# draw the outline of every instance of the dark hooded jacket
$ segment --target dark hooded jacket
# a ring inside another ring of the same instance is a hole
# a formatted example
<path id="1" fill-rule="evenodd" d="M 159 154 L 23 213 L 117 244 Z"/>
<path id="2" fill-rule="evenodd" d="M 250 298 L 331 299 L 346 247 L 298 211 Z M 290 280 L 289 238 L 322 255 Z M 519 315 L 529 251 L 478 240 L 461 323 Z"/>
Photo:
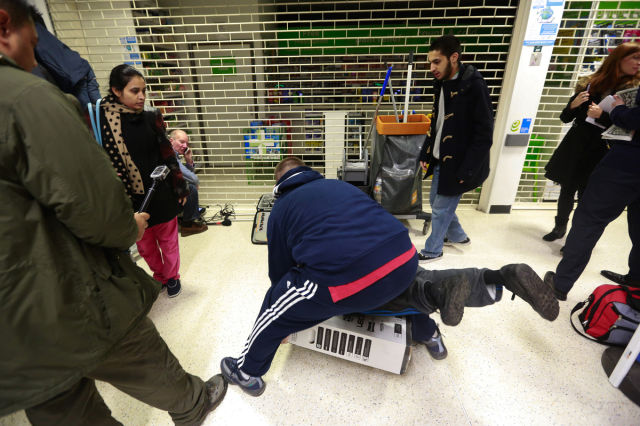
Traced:
<path id="1" fill-rule="evenodd" d="M 93 70 L 88 62 L 77 52 L 71 49 L 50 33 L 42 23 L 36 22 L 35 26 L 38 34 L 38 42 L 35 49 L 35 53 L 38 64 L 44 68 L 53 79 L 58 87 L 66 93 L 73 94 L 79 101 L 83 109 L 87 108 L 88 103 L 95 103 L 100 97 L 99 87 Z"/>
<path id="2" fill-rule="evenodd" d="M 431 119 L 432 129 L 423 146 L 420 155 L 420 160 L 430 163 L 425 177 L 432 175 L 436 165 L 440 163 L 440 174 L 438 188 L 438 195 L 458 195 L 473 189 L 482 184 L 489 174 L 489 154 L 492 143 L 494 124 L 493 111 L 486 82 L 474 66 L 461 64 L 457 79 L 443 81 L 434 80 L 434 91 L 435 97 Z M 435 159 L 432 154 L 436 135 L 435 124 L 440 113 L 439 108 L 441 87 L 444 93 L 445 113 L 440 145 L 440 159 Z"/>

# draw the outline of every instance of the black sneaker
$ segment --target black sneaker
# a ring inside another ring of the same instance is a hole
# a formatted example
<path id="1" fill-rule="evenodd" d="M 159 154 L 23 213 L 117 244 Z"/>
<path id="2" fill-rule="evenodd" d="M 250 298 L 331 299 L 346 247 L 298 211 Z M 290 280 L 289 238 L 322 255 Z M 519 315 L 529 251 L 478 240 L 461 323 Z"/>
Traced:
<path id="1" fill-rule="evenodd" d="M 555 273 L 551 271 L 547 271 L 545 274 L 544 279 L 544 283 L 552 289 L 555 296 L 558 300 L 562 301 L 566 301 L 567 299 L 567 294 L 569 293 L 563 292 L 561 291 L 556 288 L 555 285 L 554 281 Z"/>
<path id="2" fill-rule="evenodd" d="M 197 424 L 202 424 L 206 418 L 208 414 L 218 407 L 224 398 L 227 390 L 228 385 L 226 381 L 221 374 L 217 374 L 205 382 L 206 394 L 207 394 L 208 402 L 207 406 L 203 415 L 202 421 Z"/>
<path id="3" fill-rule="evenodd" d="M 602 270 L 601 273 L 602 276 L 618 284 L 623 286 L 640 287 L 640 280 L 631 279 L 628 274 L 624 275 L 612 271 L 606 270 Z"/>
<path id="4" fill-rule="evenodd" d="M 440 312 L 440 316 L 444 324 L 450 326 L 455 326 L 459 324 L 463 316 L 465 304 L 469 297 L 471 292 L 471 284 L 467 276 L 461 275 L 462 276 L 448 277 L 437 283 L 432 283 L 426 287 L 426 291 Z"/>
<path id="5" fill-rule="evenodd" d="M 437 334 L 435 337 L 431 337 L 429 340 L 422 342 L 426 347 L 428 351 L 432 358 L 436 360 L 441 360 L 446 358 L 448 354 L 447 348 L 444 344 L 439 328 L 436 328 Z"/>
<path id="6" fill-rule="evenodd" d="M 180 294 L 181 290 L 181 284 L 179 279 L 173 279 L 173 278 L 168 280 L 166 284 L 168 297 L 172 298 L 177 296 Z"/>
<path id="7" fill-rule="evenodd" d="M 445 236 L 444 241 L 444 245 L 451 246 L 466 246 L 470 245 L 471 242 L 469 237 L 468 237 L 462 241 L 458 242 L 451 241 L 447 238 Z"/>
<path id="8" fill-rule="evenodd" d="M 443 254 L 444 253 L 440 253 L 439 255 L 431 256 L 433 255 L 426 255 L 421 252 L 418 252 L 419 261 L 423 263 L 427 263 L 439 260 L 442 258 Z"/>
<path id="9" fill-rule="evenodd" d="M 256 397 L 261 395 L 266 390 L 266 384 L 261 377 L 250 376 L 242 372 L 237 365 L 237 359 L 230 357 L 226 357 L 222 359 L 220 366 L 222 374 L 229 383 L 239 385 L 245 393 Z"/>
<path id="10" fill-rule="evenodd" d="M 512 264 L 501 267 L 500 272 L 505 281 L 504 287 L 511 292 L 531 305 L 534 310 L 547 320 L 552 321 L 556 319 L 559 313 L 559 305 L 553 291 L 535 272 L 529 265 L 523 264 Z"/>

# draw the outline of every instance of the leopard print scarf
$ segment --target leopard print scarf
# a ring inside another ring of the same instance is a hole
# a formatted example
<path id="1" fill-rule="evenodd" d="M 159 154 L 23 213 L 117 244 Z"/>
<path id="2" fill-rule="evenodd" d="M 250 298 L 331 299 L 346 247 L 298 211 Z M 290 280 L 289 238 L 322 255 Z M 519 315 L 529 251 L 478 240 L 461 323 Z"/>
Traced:
<path id="1" fill-rule="evenodd" d="M 104 109 L 106 122 L 103 126 L 105 136 L 103 140 L 104 149 L 108 154 L 113 166 L 117 172 L 125 186 L 127 193 L 131 198 L 133 194 L 144 195 L 144 187 L 140 172 L 132 160 L 122 135 L 121 114 L 126 113 L 140 114 L 143 111 L 136 111 L 125 106 L 117 101 L 114 95 L 109 95 L 103 99 L 101 105 Z"/>

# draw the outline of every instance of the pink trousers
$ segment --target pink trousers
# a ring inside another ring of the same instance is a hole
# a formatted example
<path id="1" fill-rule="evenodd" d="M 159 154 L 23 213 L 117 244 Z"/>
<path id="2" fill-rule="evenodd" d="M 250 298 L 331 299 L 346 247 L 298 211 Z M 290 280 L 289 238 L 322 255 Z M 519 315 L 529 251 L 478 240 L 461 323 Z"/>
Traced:
<path id="1" fill-rule="evenodd" d="M 179 271 L 180 261 L 178 237 L 177 217 L 169 221 L 155 225 L 146 229 L 142 239 L 137 242 L 137 247 L 140 254 L 148 264 L 153 273 L 153 278 L 164 284 L 171 278 L 180 279 Z"/>

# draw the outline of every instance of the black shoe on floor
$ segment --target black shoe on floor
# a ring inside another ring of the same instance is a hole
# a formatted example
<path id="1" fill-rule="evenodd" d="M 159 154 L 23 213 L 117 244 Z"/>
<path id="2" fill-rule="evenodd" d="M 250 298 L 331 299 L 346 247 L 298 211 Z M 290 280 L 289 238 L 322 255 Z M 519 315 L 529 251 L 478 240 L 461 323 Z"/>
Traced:
<path id="1" fill-rule="evenodd" d="M 436 328 L 437 334 L 435 337 L 431 337 L 428 341 L 417 342 L 424 344 L 432 358 L 436 360 L 441 360 L 446 358 L 448 354 L 447 348 L 444 344 L 439 328 Z"/>
<path id="2" fill-rule="evenodd" d="M 205 383 L 206 392 L 208 400 L 208 404 L 205 410 L 204 416 L 200 424 L 202 424 L 206 418 L 208 414 L 217 408 L 224 398 L 227 390 L 228 384 L 221 374 L 217 374 L 209 379 Z"/>
<path id="3" fill-rule="evenodd" d="M 460 276 L 448 277 L 437 283 L 433 283 L 426 288 L 427 294 L 439 310 L 442 321 L 445 325 L 452 326 L 458 325 L 463 317 L 465 304 L 469 297 L 471 292 L 471 284 L 467 276 L 462 275 Z"/>
<path id="4" fill-rule="evenodd" d="M 561 291 L 556 288 L 554 282 L 555 273 L 551 271 L 549 271 L 545 273 L 544 279 L 544 283 L 553 290 L 553 292 L 556 298 L 561 301 L 566 301 L 567 299 L 567 293 Z"/>
<path id="5" fill-rule="evenodd" d="M 557 216 L 555 218 L 555 226 L 551 232 L 543 236 L 543 240 L 548 241 L 553 241 L 557 239 L 561 238 L 565 235 L 567 228 L 567 220 L 559 220 Z"/>
<path id="6" fill-rule="evenodd" d="M 529 265 L 523 264 L 511 264 L 501 267 L 500 272 L 505 281 L 504 287 L 531 305 L 534 310 L 547 320 L 552 321 L 556 319 L 559 313 L 559 304 L 552 289 L 541 279 Z"/>
<path id="7" fill-rule="evenodd" d="M 445 236 L 443 243 L 448 246 L 466 246 L 470 245 L 471 242 L 469 237 L 468 237 L 462 241 L 458 242 L 451 241 L 447 238 Z"/>
<path id="8" fill-rule="evenodd" d="M 181 284 L 179 279 L 169 279 L 166 284 L 168 297 L 172 298 L 177 296 L 180 294 L 181 290 Z"/>
<path id="9" fill-rule="evenodd" d="M 623 286 L 640 287 L 640 280 L 636 280 L 629 278 L 628 274 L 624 275 L 612 271 L 606 270 L 602 270 L 601 273 L 602 276 L 618 284 Z"/>
<path id="10" fill-rule="evenodd" d="M 566 227 L 554 227 L 552 231 L 549 233 L 543 236 L 543 240 L 548 241 L 550 242 L 563 237 L 566 232 Z"/>
<path id="11" fill-rule="evenodd" d="M 418 252 L 419 261 L 423 263 L 427 263 L 439 260 L 442 258 L 443 254 L 444 253 L 440 253 L 439 255 L 431 256 L 433 255 L 426 255 L 421 252 Z"/>

